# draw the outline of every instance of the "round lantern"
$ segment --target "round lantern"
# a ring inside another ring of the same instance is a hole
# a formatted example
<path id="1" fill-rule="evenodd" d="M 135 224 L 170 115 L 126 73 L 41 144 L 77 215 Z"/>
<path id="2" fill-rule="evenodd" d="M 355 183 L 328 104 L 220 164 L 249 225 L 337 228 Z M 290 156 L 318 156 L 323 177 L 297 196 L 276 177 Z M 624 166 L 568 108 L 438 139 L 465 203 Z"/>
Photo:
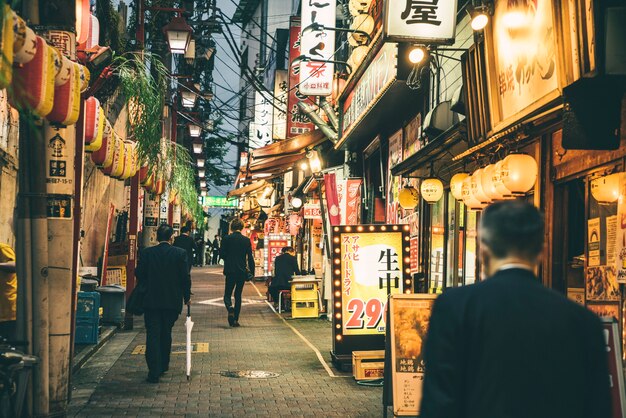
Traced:
<path id="1" fill-rule="evenodd" d="M 350 29 L 353 31 L 361 31 L 366 33 L 371 34 L 374 28 L 375 24 L 374 20 L 371 15 L 365 14 L 360 14 L 355 16 L 351 25 Z M 350 45 L 354 47 L 355 46 L 365 44 L 367 41 L 367 37 L 360 33 L 350 32 L 347 38 Z"/>
<path id="2" fill-rule="evenodd" d="M 2 24 L 2 31 L 0 41 L 0 51 L 2 55 L 2 58 L 0 62 L 0 88 L 6 88 L 12 81 L 13 70 L 14 42 L 15 36 L 14 25 L 16 21 L 14 16 L 15 14 L 8 5 L 0 6 L 0 7 L 4 7 L 4 14 Z"/>
<path id="3" fill-rule="evenodd" d="M 90 0 L 76 0 L 75 4 L 76 22 L 76 42 L 79 44 L 85 44 L 91 32 L 91 21 L 90 4 Z"/>
<path id="4" fill-rule="evenodd" d="M 490 203 L 491 199 L 487 196 L 483 189 L 482 184 L 483 169 L 478 169 L 471 175 L 471 188 L 472 194 L 476 199 L 482 203 Z"/>
<path id="5" fill-rule="evenodd" d="M 371 0 L 349 0 L 348 4 L 348 8 L 351 15 L 355 17 L 359 15 L 367 12 L 370 6 L 371 2 Z"/>
<path id="6" fill-rule="evenodd" d="M 502 166 L 504 159 L 496 163 L 492 172 L 492 180 L 493 186 L 495 190 L 499 195 L 501 199 L 510 199 L 514 198 L 512 192 L 505 186 L 503 182 L 502 171 Z"/>
<path id="7" fill-rule="evenodd" d="M 94 15 L 90 15 L 91 21 L 89 35 L 86 41 L 86 49 L 90 49 L 95 46 L 99 45 L 99 41 L 100 27 L 98 18 Z"/>
<path id="8" fill-rule="evenodd" d="M 14 46 L 14 62 L 18 64 L 25 64 L 29 62 L 34 58 L 37 51 L 37 37 L 34 31 L 29 27 L 28 27 L 23 19 L 16 15 L 17 21 L 16 36 Z"/>
<path id="9" fill-rule="evenodd" d="M 482 188 L 486 196 L 491 200 L 498 200 L 502 198 L 500 194 L 496 189 L 493 179 L 494 176 L 495 164 L 489 164 L 484 168 L 482 173 L 481 180 Z"/>
<path id="10" fill-rule="evenodd" d="M 55 48 L 55 68 L 56 72 L 55 77 L 55 88 L 66 84 L 70 79 L 72 75 L 73 69 L 73 62 L 66 57 L 59 51 Z"/>
<path id="11" fill-rule="evenodd" d="M 352 62 L 353 66 L 352 71 L 356 70 L 361 64 L 367 55 L 369 49 L 366 45 L 362 45 L 355 48 L 354 48 L 350 56 L 350 61 Z"/>
<path id="12" fill-rule="evenodd" d="M 82 92 L 86 91 L 89 86 L 90 77 L 91 77 L 90 71 L 86 67 L 82 65 L 76 64 L 79 68 L 80 80 L 80 91 Z"/>
<path id="13" fill-rule="evenodd" d="M 464 180 L 470 176 L 466 173 L 457 173 L 452 177 L 450 181 L 450 185 L 451 193 L 456 200 L 463 200 L 462 191 L 462 185 Z"/>
<path id="14" fill-rule="evenodd" d="M 591 193 L 595 200 L 600 204 L 609 204 L 617 201 L 619 197 L 619 186 L 621 174 L 620 172 L 591 180 Z"/>
<path id="15" fill-rule="evenodd" d="M 477 210 L 481 209 L 486 205 L 481 202 L 473 195 L 472 190 L 472 176 L 468 176 L 467 178 L 463 180 L 462 185 L 462 198 L 463 202 L 467 207 L 468 209 L 473 210 Z"/>
<path id="16" fill-rule="evenodd" d="M 149 180 L 149 167 L 146 165 L 144 165 L 140 167 L 139 172 L 139 176 L 140 184 L 143 185 Z"/>
<path id="17" fill-rule="evenodd" d="M 114 178 L 118 178 L 122 175 L 124 167 L 124 155 L 125 153 L 124 142 L 114 134 L 112 137 L 113 139 L 113 157 L 111 165 L 107 167 L 105 166 L 103 170 L 104 174 L 108 175 Z"/>
<path id="18" fill-rule="evenodd" d="M 414 209 L 417 205 L 419 201 L 419 192 L 413 187 L 407 185 L 401 189 L 398 196 L 398 200 L 400 205 L 403 209 Z"/>
<path id="19" fill-rule="evenodd" d="M 424 199 L 430 204 L 432 204 L 440 200 L 443 195 L 444 190 L 443 183 L 438 179 L 434 178 L 430 178 L 422 181 L 420 188 L 421 194 Z"/>
<path id="20" fill-rule="evenodd" d="M 120 179 L 124 180 L 130 178 L 133 172 L 133 157 L 134 143 L 127 139 L 124 143 L 124 153 L 123 170 L 121 176 L 120 174 Z"/>
<path id="21" fill-rule="evenodd" d="M 502 161 L 501 168 L 501 172 L 502 182 L 505 187 L 511 191 L 513 195 L 523 195 L 533 188 L 537 179 L 538 169 L 537 163 L 532 156 L 525 154 L 511 154 Z"/>
<path id="22" fill-rule="evenodd" d="M 46 118 L 51 121 L 60 123 L 64 125 L 72 125 L 77 122 L 80 112 L 80 65 L 70 62 L 69 73 L 70 71 L 70 77 L 64 84 L 56 85 L 55 89 L 53 107 L 51 111 Z M 61 71 L 65 71 L 61 65 Z"/>

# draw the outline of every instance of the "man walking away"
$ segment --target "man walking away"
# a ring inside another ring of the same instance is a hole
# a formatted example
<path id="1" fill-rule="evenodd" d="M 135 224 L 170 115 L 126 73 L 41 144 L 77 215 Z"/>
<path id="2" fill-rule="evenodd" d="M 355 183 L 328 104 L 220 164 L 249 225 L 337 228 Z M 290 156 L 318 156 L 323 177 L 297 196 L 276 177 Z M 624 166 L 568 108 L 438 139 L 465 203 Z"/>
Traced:
<path id="1" fill-rule="evenodd" d="M 211 245 L 212 253 L 212 260 L 211 264 L 216 265 L 219 263 L 220 246 L 219 237 L 218 235 L 215 235 L 214 240 Z"/>
<path id="2" fill-rule="evenodd" d="M 230 223 L 231 234 L 223 239 L 220 251 L 220 256 L 224 261 L 224 267 L 223 271 L 225 278 L 224 304 L 228 311 L 228 322 L 231 327 L 236 327 L 240 326 L 238 321 L 241 308 L 241 296 L 244 284 L 248 276 L 247 271 L 253 273 L 255 266 L 250 239 L 241 234 L 244 225 L 240 219 L 236 218 Z M 232 306 L 232 299 L 233 289 L 235 298 L 235 307 Z"/>
<path id="3" fill-rule="evenodd" d="M 282 247 L 281 253 L 274 261 L 274 266 L 275 272 L 269 287 L 269 291 L 275 306 L 277 306 L 279 292 L 282 290 L 290 290 L 291 286 L 290 282 L 294 274 L 300 275 L 301 273 L 297 261 L 294 248 L 290 246 Z"/>
<path id="4" fill-rule="evenodd" d="M 491 205 L 483 211 L 480 223 L 480 256 L 486 280 L 473 285 L 452 289 L 439 296 L 434 305 L 425 347 L 425 376 L 420 418 L 611 418 L 611 408 L 608 365 L 601 322 L 593 313 L 542 285 L 534 273 L 543 248 L 544 222 L 541 213 L 532 205 L 521 201 L 506 201 Z"/>
<path id="5" fill-rule="evenodd" d="M 190 305 L 190 291 L 191 285 L 187 254 L 184 250 L 171 245 L 173 230 L 168 224 L 162 224 L 157 231 L 158 245 L 145 249 L 141 252 L 136 271 L 136 276 L 140 284 L 146 287 L 147 291 L 143 302 L 146 333 L 146 359 L 149 371 L 146 381 L 150 383 L 158 383 L 160 376 L 168 370 L 172 341 L 172 328 L 182 310 L 183 303 Z"/>
<path id="6" fill-rule="evenodd" d="M 181 248 L 185 250 L 187 254 L 188 268 L 190 272 L 194 263 L 195 255 L 198 251 L 196 244 L 193 238 L 189 234 L 191 229 L 187 226 L 183 226 L 181 229 L 181 235 L 175 238 L 173 245 L 176 247 Z"/>

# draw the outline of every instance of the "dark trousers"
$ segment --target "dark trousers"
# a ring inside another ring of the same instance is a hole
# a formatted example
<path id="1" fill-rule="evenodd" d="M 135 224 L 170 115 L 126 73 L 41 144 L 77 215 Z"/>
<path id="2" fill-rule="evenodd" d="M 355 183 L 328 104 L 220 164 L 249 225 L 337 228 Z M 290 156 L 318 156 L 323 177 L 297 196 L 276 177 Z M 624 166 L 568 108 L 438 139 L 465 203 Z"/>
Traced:
<path id="1" fill-rule="evenodd" d="M 149 371 L 149 377 L 153 378 L 157 378 L 165 371 L 169 368 L 170 357 L 172 341 L 172 328 L 180 313 L 175 310 L 159 309 L 145 309 L 144 316 L 146 332 L 146 360 Z"/>
<path id="2" fill-rule="evenodd" d="M 229 311 L 232 306 L 232 295 L 234 290 L 235 301 L 234 310 L 234 317 L 235 321 L 238 321 L 239 316 L 241 308 L 241 297 L 243 289 L 245 283 L 245 279 L 237 277 L 230 276 L 226 276 L 225 288 L 224 297 L 224 302 L 225 306 Z"/>
<path id="3" fill-rule="evenodd" d="M 212 254 L 212 263 L 210 264 L 217 265 L 219 262 L 219 253 L 218 251 L 214 251 Z"/>
<path id="4" fill-rule="evenodd" d="M 270 285 L 269 289 L 268 289 L 274 303 L 277 304 L 279 299 L 279 292 L 282 290 L 291 290 L 291 286 L 289 285 L 280 285 L 274 286 Z"/>

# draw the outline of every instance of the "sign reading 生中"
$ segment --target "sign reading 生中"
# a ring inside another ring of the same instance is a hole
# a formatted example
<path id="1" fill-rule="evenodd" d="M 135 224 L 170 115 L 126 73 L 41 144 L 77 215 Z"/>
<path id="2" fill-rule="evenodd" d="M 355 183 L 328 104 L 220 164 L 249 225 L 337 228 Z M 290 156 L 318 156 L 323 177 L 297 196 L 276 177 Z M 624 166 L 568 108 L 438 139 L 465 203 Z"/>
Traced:
<path id="1" fill-rule="evenodd" d="M 308 59 L 300 63 L 300 92 L 305 95 L 314 96 L 327 96 L 331 94 L 333 81 L 334 64 L 326 61 L 335 60 L 335 32 L 324 28 L 334 28 L 336 23 L 336 0 L 309 0 L 302 2 L 301 22 L 302 26 L 301 37 L 301 54 Z"/>
<path id="2" fill-rule="evenodd" d="M 427 44 L 453 44 L 455 36 L 457 5 L 457 0 L 388 0 L 386 4 L 384 27 L 384 32 L 386 39 L 394 41 L 409 41 Z"/>
<path id="3" fill-rule="evenodd" d="M 348 355 L 355 350 L 370 350 L 383 349 L 386 324 L 384 313 L 388 294 L 412 293 L 412 285 L 409 264 L 409 227 L 404 225 L 359 225 L 333 227 L 333 304 L 335 311 L 333 319 L 333 356 L 337 358 Z"/>
<path id="4" fill-rule="evenodd" d="M 230 198 L 223 196 L 204 196 L 199 199 L 201 204 L 203 207 L 220 208 L 239 208 L 239 199 L 235 198 Z"/>

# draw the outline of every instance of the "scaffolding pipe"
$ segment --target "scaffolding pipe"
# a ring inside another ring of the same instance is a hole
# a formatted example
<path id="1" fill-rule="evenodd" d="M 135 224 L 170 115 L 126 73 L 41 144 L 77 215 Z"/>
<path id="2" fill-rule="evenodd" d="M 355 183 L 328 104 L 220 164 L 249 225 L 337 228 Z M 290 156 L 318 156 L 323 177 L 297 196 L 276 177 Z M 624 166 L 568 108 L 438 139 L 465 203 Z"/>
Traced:
<path id="1" fill-rule="evenodd" d="M 325 98 L 321 98 L 321 102 L 323 111 L 324 111 L 328 118 L 331 124 L 334 131 L 338 131 L 338 128 L 339 124 L 337 115 L 331 105 Z"/>
<path id="2" fill-rule="evenodd" d="M 298 102 L 298 105 L 303 112 L 308 116 L 312 123 L 314 123 L 327 137 L 331 142 L 336 143 L 338 138 L 338 134 L 327 124 L 323 121 L 321 117 L 316 113 L 313 107 L 303 102 Z"/>

